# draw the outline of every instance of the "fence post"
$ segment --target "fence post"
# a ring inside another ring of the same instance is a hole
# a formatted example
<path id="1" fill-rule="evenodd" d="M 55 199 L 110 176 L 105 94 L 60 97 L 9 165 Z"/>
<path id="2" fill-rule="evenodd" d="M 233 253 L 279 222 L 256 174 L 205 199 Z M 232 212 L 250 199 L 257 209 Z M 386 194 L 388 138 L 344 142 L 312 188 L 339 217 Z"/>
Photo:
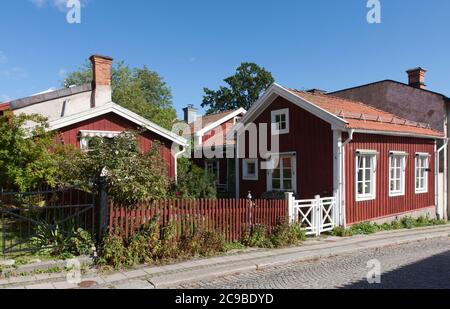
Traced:
<path id="1" fill-rule="evenodd" d="M 107 183 L 105 178 L 101 176 L 99 183 L 99 203 L 97 211 L 98 236 L 98 241 L 100 242 L 104 234 L 108 228 L 108 224 L 109 212 L 108 202 Z"/>
<path id="2" fill-rule="evenodd" d="M 323 220 L 322 216 L 323 216 L 322 206 L 321 203 L 321 199 L 320 195 L 316 195 L 315 198 L 315 208 L 316 208 L 314 212 L 316 217 L 315 223 L 316 227 L 316 236 L 320 236 L 321 234 L 322 227 L 321 227 Z"/>
<path id="3" fill-rule="evenodd" d="M 291 192 L 286 192 L 285 194 L 285 198 L 288 202 L 288 211 L 289 221 L 291 224 L 296 223 L 296 215 L 294 212 L 294 194 Z"/>

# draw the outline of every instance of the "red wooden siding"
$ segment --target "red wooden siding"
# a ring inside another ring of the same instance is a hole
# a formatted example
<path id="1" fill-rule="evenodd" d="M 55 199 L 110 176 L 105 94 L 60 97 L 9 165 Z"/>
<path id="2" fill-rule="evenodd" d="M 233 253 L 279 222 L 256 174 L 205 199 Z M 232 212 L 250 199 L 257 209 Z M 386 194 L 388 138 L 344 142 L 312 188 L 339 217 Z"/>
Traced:
<path id="1" fill-rule="evenodd" d="M 80 146 L 80 140 L 79 138 L 81 129 L 82 130 L 116 131 L 121 132 L 125 130 L 134 130 L 139 128 L 136 124 L 113 113 L 111 113 L 88 120 L 63 128 L 59 130 L 60 134 L 58 139 L 65 144 L 73 145 L 79 148 Z M 171 150 L 172 142 L 152 132 L 148 131 L 140 135 L 139 145 L 142 152 L 148 152 L 151 148 L 155 140 L 162 144 L 160 151 L 162 157 L 166 163 L 166 169 L 168 174 L 171 178 L 175 178 L 175 161 L 172 155 Z"/>
<path id="2" fill-rule="evenodd" d="M 257 126 L 261 123 L 266 123 L 270 129 L 271 119 L 271 112 L 280 109 L 289 108 L 290 128 L 290 133 L 286 134 L 280 135 L 280 153 L 289 152 L 297 152 L 297 168 L 296 172 L 297 178 L 297 194 L 299 198 L 304 199 L 312 198 L 316 195 L 328 196 L 332 196 L 333 192 L 333 134 L 331 129 L 331 125 L 320 119 L 294 104 L 282 98 L 277 98 L 254 122 Z M 259 177 L 258 181 L 248 181 L 242 179 L 242 160 L 240 160 L 239 168 L 240 170 L 240 193 L 243 198 L 250 190 L 254 198 L 260 197 L 262 193 L 267 192 L 267 170 L 259 170 Z M 249 142 L 247 137 L 246 144 L 247 153 Z M 270 135 L 267 143 L 270 150 Z"/>
<path id="3" fill-rule="evenodd" d="M 201 200 L 170 200 L 141 203 L 132 207 L 126 207 L 111 201 L 109 224 L 110 231 L 116 233 L 125 238 L 132 236 L 141 226 L 150 220 L 160 217 L 158 222 L 161 227 L 174 226 L 176 230 L 176 235 L 178 239 L 185 236 L 192 236 L 196 230 L 203 230 L 217 232 L 224 236 L 227 242 L 240 241 L 253 226 L 263 226 L 267 228 L 269 233 L 273 232 L 275 227 L 287 219 L 288 213 L 287 200 L 254 200 L 251 205 L 246 199 L 237 200 L 233 199 Z"/>
<path id="4" fill-rule="evenodd" d="M 434 206 L 435 204 L 435 183 L 434 172 L 435 168 L 434 145 L 434 140 L 402 137 L 396 137 L 375 135 L 355 134 L 353 141 L 346 146 L 345 154 L 346 190 L 346 220 L 348 224 L 352 224 L 375 219 L 392 216 Z M 356 187 L 355 183 L 356 171 L 356 150 L 375 150 L 380 153 L 377 158 L 376 191 L 376 199 L 371 201 L 356 202 Z M 405 196 L 389 197 L 389 153 L 392 151 L 399 151 L 408 153 L 406 169 Z M 428 153 L 430 154 L 429 162 L 431 170 L 428 174 L 428 193 L 420 194 L 415 194 L 415 155 L 417 152 Z"/>

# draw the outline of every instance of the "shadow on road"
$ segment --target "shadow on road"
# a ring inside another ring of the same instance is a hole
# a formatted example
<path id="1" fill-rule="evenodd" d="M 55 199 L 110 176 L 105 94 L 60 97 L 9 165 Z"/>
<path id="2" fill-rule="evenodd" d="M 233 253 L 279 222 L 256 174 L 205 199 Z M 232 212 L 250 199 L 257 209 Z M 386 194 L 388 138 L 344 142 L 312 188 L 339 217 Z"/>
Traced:
<path id="1" fill-rule="evenodd" d="M 386 273 L 382 273 L 381 280 L 381 284 L 369 284 L 366 279 L 341 287 L 343 289 L 450 289 L 450 251 L 448 251 L 443 253 L 420 261 L 397 269 Z"/>

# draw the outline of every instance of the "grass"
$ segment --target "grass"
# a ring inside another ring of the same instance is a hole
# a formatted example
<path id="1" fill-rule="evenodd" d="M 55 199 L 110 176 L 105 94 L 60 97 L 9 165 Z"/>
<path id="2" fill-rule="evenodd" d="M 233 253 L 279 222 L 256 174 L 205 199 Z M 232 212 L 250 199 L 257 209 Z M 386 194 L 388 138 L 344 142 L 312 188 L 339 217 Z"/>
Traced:
<path id="1" fill-rule="evenodd" d="M 336 227 L 330 234 L 333 236 L 344 237 L 348 237 L 356 235 L 368 235 L 383 231 L 387 231 L 405 229 L 410 229 L 422 227 L 442 225 L 448 224 L 445 220 L 430 219 L 427 217 L 420 217 L 416 219 L 409 217 L 404 217 L 406 218 L 389 223 L 380 224 L 367 222 L 356 224 L 347 229 L 340 227 Z"/>

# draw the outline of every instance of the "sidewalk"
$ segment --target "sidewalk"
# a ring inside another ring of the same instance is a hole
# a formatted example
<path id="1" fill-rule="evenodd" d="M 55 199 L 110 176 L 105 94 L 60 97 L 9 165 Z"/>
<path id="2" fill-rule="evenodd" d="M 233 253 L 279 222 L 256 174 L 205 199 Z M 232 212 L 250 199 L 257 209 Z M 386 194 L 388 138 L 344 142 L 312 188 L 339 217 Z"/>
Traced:
<path id="1" fill-rule="evenodd" d="M 367 249 L 379 248 L 439 238 L 448 238 L 450 234 L 450 225 L 422 228 L 410 230 L 402 230 L 383 232 L 371 235 L 356 236 L 348 238 L 331 237 L 308 240 L 298 247 L 270 250 L 252 250 L 248 252 L 232 255 L 190 261 L 182 263 L 157 267 L 147 267 L 105 275 L 90 275 L 82 278 L 84 285 L 88 286 L 94 284 L 98 288 L 113 286 L 119 288 L 122 281 L 137 280 L 136 288 L 164 288 L 189 282 L 267 268 L 292 263 L 348 254 Z M 0 288 L 41 289 L 64 289 L 79 288 L 78 285 L 66 283 L 65 277 L 41 279 L 36 277 L 23 277 L 0 280 Z"/>

